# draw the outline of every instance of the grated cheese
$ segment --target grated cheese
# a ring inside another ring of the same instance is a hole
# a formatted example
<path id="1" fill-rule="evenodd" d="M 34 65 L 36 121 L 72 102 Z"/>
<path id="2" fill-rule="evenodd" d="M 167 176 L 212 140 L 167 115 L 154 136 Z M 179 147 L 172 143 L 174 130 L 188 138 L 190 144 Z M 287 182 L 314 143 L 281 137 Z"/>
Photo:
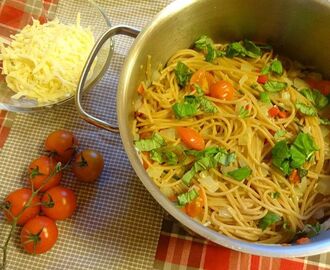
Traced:
<path id="1" fill-rule="evenodd" d="M 90 29 L 81 27 L 79 21 L 79 16 L 76 25 L 65 25 L 56 20 L 41 24 L 35 19 L 32 25 L 28 25 L 15 35 L 11 37 L 12 41 L 7 47 L 0 43 L 0 58 L 3 62 L 3 67 L 2 74 L 5 75 L 7 86 L 16 93 L 12 98 L 17 99 L 24 97 L 29 99 L 33 99 L 40 103 L 48 103 L 55 102 L 64 98 L 69 97 L 74 94 L 83 68 L 89 54 L 94 44 L 94 39 L 93 34 Z"/>

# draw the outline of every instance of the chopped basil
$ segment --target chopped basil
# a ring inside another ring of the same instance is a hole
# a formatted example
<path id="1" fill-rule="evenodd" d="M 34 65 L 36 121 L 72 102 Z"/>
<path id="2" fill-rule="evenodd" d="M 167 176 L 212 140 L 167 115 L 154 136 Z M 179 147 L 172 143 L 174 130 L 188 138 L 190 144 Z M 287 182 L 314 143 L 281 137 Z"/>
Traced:
<path id="1" fill-rule="evenodd" d="M 163 137 L 159 134 L 158 133 L 154 133 L 150 139 L 143 139 L 136 141 L 135 142 L 135 146 L 138 150 L 143 151 L 151 151 L 151 150 L 159 148 L 165 145 L 165 141 Z"/>
<path id="2" fill-rule="evenodd" d="M 283 90 L 288 87 L 286 82 L 281 82 L 272 80 L 268 80 L 263 86 L 264 89 L 269 92 L 278 92 Z"/>
<path id="3" fill-rule="evenodd" d="M 276 192 L 271 193 L 271 195 L 270 195 L 272 199 L 276 199 L 280 197 L 280 193 L 276 191 Z"/>
<path id="4" fill-rule="evenodd" d="M 285 130 L 278 130 L 274 135 L 274 139 L 277 141 L 287 133 L 287 131 Z"/>
<path id="5" fill-rule="evenodd" d="M 227 166 L 236 159 L 236 153 L 229 153 L 224 149 L 217 147 L 210 147 L 202 151 L 190 150 L 186 150 L 185 153 L 187 155 L 192 155 L 196 157 L 196 160 L 190 170 L 187 171 L 182 178 L 183 183 L 190 186 L 190 183 L 195 174 L 202 171 L 207 170 L 214 168 L 220 164 L 226 166 Z"/>
<path id="6" fill-rule="evenodd" d="M 207 62 L 211 62 L 215 59 L 217 58 L 225 55 L 225 52 L 217 50 L 214 45 L 214 43 L 212 39 L 204 35 L 199 38 L 199 39 L 195 41 L 195 47 L 200 50 L 203 50 L 206 54 L 205 59 Z"/>
<path id="7" fill-rule="evenodd" d="M 178 158 L 176 154 L 172 151 L 168 151 L 163 149 L 152 149 L 150 153 L 150 158 L 160 164 L 165 163 L 169 165 L 176 165 L 178 162 Z"/>
<path id="8" fill-rule="evenodd" d="M 328 101 L 327 97 L 320 93 L 319 91 L 307 88 L 305 88 L 299 91 L 304 96 L 310 101 L 311 101 L 314 106 L 318 109 L 322 109 L 328 105 Z"/>
<path id="9" fill-rule="evenodd" d="M 310 160 L 316 150 L 318 150 L 314 143 L 313 139 L 310 135 L 306 133 L 300 132 L 297 136 L 293 143 L 290 146 L 287 141 L 283 140 L 276 143 L 272 150 L 272 161 L 273 165 L 280 169 L 285 175 L 289 175 L 294 167 L 300 169 L 302 174 L 306 173 L 301 167 L 305 162 Z"/>
<path id="10" fill-rule="evenodd" d="M 243 119 L 247 118 L 248 117 L 250 113 L 249 110 L 245 109 L 242 105 L 239 109 L 239 117 Z"/>
<path id="11" fill-rule="evenodd" d="M 204 96 L 204 92 L 196 83 L 194 86 L 199 96 L 191 95 L 186 96 L 184 97 L 184 101 L 180 103 L 175 103 L 172 107 L 172 109 L 177 119 L 195 116 L 198 112 L 199 109 L 204 112 L 209 113 L 214 113 L 218 111 L 217 107 L 209 100 Z"/>
<path id="12" fill-rule="evenodd" d="M 244 166 L 244 167 L 239 168 L 235 170 L 228 172 L 228 175 L 235 180 L 240 181 L 241 181 L 245 179 L 250 175 L 252 171 L 248 166 Z"/>
<path id="13" fill-rule="evenodd" d="M 275 73 L 277 75 L 282 75 L 283 73 L 283 67 L 281 61 L 277 59 L 274 59 L 270 64 L 265 66 L 261 71 L 261 74 L 265 75 L 271 72 Z"/>
<path id="14" fill-rule="evenodd" d="M 326 118 L 319 118 L 320 124 L 325 125 L 330 125 L 330 120 Z"/>
<path id="15" fill-rule="evenodd" d="M 270 211 L 268 211 L 266 215 L 260 220 L 259 225 L 259 229 L 260 227 L 263 231 L 264 230 L 269 226 L 281 220 L 281 217 L 278 215 Z"/>
<path id="16" fill-rule="evenodd" d="M 189 203 L 191 202 L 199 196 L 198 192 L 193 188 L 194 189 L 192 189 L 185 193 L 178 195 L 177 200 L 179 206 L 184 206 Z"/>
<path id="17" fill-rule="evenodd" d="M 234 42 L 228 45 L 227 49 L 226 50 L 226 56 L 231 58 L 234 57 L 238 56 L 239 57 L 245 57 L 247 56 L 252 58 L 256 58 L 260 56 L 261 56 L 262 52 L 260 48 L 256 44 L 251 41 L 247 40 L 242 41 L 244 42 Z"/>
<path id="18" fill-rule="evenodd" d="M 266 92 L 261 92 L 259 97 L 262 102 L 267 104 L 271 104 L 271 100 L 269 94 Z"/>
<path id="19" fill-rule="evenodd" d="M 308 172 L 308 170 L 302 168 L 298 168 L 298 174 L 300 178 L 302 178 L 306 176 L 307 176 Z"/>
<path id="20" fill-rule="evenodd" d="M 175 71 L 176 78 L 178 83 L 181 87 L 184 87 L 190 79 L 192 73 L 188 67 L 183 63 L 179 61 L 174 71 Z"/>
<path id="21" fill-rule="evenodd" d="M 295 107 L 303 114 L 309 116 L 317 116 L 317 109 L 316 111 L 315 107 L 304 104 L 305 103 L 296 102 Z"/>

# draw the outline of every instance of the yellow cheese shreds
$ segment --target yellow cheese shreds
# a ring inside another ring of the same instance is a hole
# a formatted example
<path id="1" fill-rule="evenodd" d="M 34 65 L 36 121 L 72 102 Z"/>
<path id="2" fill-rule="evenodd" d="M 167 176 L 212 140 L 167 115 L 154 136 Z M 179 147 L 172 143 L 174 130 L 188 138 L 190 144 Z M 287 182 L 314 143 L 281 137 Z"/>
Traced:
<path id="1" fill-rule="evenodd" d="M 16 99 L 23 97 L 36 100 L 40 103 L 52 103 L 74 94 L 84 65 L 91 50 L 94 44 L 94 38 L 90 29 L 81 27 L 79 22 L 75 25 L 65 25 L 56 20 L 41 24 L 35 19 L 32 25 L 28 25 L 21 30 L 18 34 L 12 36 L 12 41 L 9 46 L 0 45 L 0 60 L 3 60 L 3 67 L 2 74 L 5 75 L 7 86 L 16 93 L 12 98 Z"/>

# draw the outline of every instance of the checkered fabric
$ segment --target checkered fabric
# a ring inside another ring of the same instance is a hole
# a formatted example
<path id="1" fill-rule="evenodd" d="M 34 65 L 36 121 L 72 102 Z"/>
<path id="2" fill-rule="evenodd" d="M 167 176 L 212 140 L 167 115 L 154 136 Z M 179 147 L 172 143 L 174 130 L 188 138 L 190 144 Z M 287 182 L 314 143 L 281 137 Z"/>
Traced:
<path id="1" fill-rule="evenodd" d="M 161 208 L 149 195 L 134 173 L 124 152 L 119 136 L 96 128 L 83 122 L 78 118 L 73 102 L 39 113 L 23 115 L 0 111 L 0 199 L 13 190 L 27 185 L 26 176 L 26 169 L 31 160 L 41 154 L 45 137 L 53 130 L 63 128 L 71 130 L 76 134 L 82 148 L 93 148 L 103 153 L 105 160 L 105 168 L 98 183 L 88 185 L 77 182 L 70 171 L 66 172 L 62 184 L 73 189 L 78 197 L 78 210 L 71 219 L 57 223 L 59 228 L 59 240 L 51 251 L 43 255 L 33 256 L 24 253 L 19 246 L 18 231 L 10 244 L 8 270 L 42 269 L 53 270 L 67 269 L 72 270 L 97 269 L 205 269 L 214 270 L 218 269 L 229 270 L 233 269 L 252 270 L 276 269 L 283 270 L 317 270 L 330 269 L 330 255 L 326 254 L 306 258 L 288 259 L 275 259 L 250 255 L 230 250 L 189 234 L 174 220 L 167 216 L 163 217 Z M 132 41 L 126 37 L 117 37 L 115 41 L 115 51 L 110 68 L 102 80 L 83 100 L 90 113 L 116 124 L 115 107 L 116 86 L 118 81 L 121 66 Z M 40 20 L 46 14 L 52 18 L 58 11 L 69 12 L 62 4 L 67 0 L 0 0 L 0 35 L 6 33 L 14 33 L 22 26 L 21 21 L 23 14 L 31 14 Z M 171 0 L 123 0 L 113 1 L 101 0 L 96 2 L 103 8 L 113 24 L 126 24 L 141 28 L 147 24 L 158 11 L 171 2 Z M 9 227 L 0 215 L 0 242 L 4 239 Z M 76 0 L 81 5 L 82 1 Z"/>

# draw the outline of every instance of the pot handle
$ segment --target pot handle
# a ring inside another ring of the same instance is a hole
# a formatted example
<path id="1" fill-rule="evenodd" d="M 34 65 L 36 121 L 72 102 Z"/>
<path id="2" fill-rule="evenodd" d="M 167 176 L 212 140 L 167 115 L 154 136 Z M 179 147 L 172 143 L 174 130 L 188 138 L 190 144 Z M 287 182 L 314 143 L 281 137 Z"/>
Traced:
<path id="1" fill-rule="evenodd" d="M 93 62 L 99 51 L 102 47 L 105 42 L 110 38 L 116 35 L 120 34 L 136 38 L 140 32 L 140 30 L 128 26 L 122 25 L 111 27 L 111 28 L 104 33 L 98 40 L 94 46 L 90 54 L 84 67 L 78 84 L 76 93 L 75 98 L 76 107 L 81 118 L 83 118 L 87 122 L 101 128 L 108 130 L 112 132 L 119 132 L 119 128 L 113 126 L 107 122 L 103 120 L 97 118 L 93 116 L 85 111 L 81 104 L 82 94 L 87 77 Z"/>

